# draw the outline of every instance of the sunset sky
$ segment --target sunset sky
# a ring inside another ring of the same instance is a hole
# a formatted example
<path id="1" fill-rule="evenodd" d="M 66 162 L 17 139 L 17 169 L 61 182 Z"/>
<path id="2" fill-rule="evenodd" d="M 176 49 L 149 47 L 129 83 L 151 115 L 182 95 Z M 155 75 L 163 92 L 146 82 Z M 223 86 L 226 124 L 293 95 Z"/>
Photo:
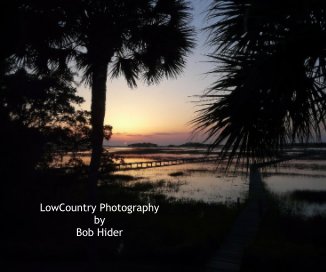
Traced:
<path id="1" fill-rule="evenodd" d="M 193 14 L 193 19 L 192 24 L 196 30 L 196 47 L 188 57 L 186 67 L 183 73 L 176 79 L 162 80 L 159 85 L 148 86 L 139 81 L 138 88 L 130 89 L 123 78 L 115 79 L 108 79 L 107 86 L 107 102 L 105 124 L 109 124 L 113 126 L 113 136 L 109 144 L 112 145 L 125 145 L 137 142 L 152 142 L 160 145 L 177 144 L 181 144 L 187 141 L 200 141 L 201 137 L 191 139 L 191 133 L 192 129 L 189 123 L 195 116 L 195 112 L 198 108 L 193 101 L 197 99 L 192 96 L 201 94 L 212 83 L 213 79 L 211 76 L 205 75 L 213 67 L 208 63 L 209 59 L 204 55 L 209 52 L 209 48 L 204 44 L 208 34 L 200 30 L 205 24 L 205 11 L 210 1 L 206 0 L 192 0 Z M 90 90 L 86 87 L 79 87 L 80 95 L 86 99 L 85 108 L 89 110 L 91 97 Z"/>

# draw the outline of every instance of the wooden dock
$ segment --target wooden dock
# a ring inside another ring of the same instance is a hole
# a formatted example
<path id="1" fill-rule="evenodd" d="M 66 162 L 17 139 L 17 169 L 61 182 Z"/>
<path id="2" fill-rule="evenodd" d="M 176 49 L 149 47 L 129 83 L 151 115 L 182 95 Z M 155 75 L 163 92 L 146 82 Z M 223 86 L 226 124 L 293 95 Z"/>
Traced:
<path id="1" fill-rule="evenodd" d="M 265 209 L 265 201 L 263 185 L 259 169 L 256 165 L 251 167 L 250 171 L 249 194 L 248 204 L 247 205 L 237 218 L 224 242 L 219 249 L 213 256 L 206 267 L 206 272 L 233 272 L 240 271 L 240 269 L 245 248 L 252 242 L 258 230 L 259 224 Z"/>
<path id="2" fill-rule="evenodd" d="M 185 164 L 190 163 L 211 162 L 216 162 L 218 158 L 214 157 L 199 157 L 195 158 L 184 158 L 180 159 L 164 160 L 149 161 L 145 162 L 141 162 L 125 163 L 115 164 L 116 170 L 119 171 L 133 170 L 150 168 L 167 166 Z"/>

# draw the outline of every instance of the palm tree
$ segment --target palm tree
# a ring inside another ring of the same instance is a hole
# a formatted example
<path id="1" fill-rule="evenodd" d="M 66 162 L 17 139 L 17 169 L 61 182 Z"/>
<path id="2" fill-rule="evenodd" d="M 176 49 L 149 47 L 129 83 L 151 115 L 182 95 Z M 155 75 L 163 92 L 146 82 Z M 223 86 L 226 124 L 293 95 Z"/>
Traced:
<path id="1" fill-rule="evenodd" d="M 255 0 L 214 0 L 209 10 L 209 18 L 214 21 L 207 29 L 211 35 L 210 44 L 214 49 L 211 56 L 217 67 L 211 72 L 217 75 L 218 79 L 203 96 L 205 103 L 194 122 L 197 130 L 206 132 L 207 138 L 213 141 L 212 149 L 223 143 L 222 158 L 228 157 L 229 164 L 234 159 L 238 162 L 245 160 L 248 164 L 254 160 L 263 161 L 279 155 L 285 144 L 293 143 L 297 141 L 306 142 L 313 138 L 320 139 L 321 125 L 325 127 L 326 98 L 325 94 L 326 60 L 326 2 L 321 0 L 310 1 L 280 0 L 261 1 Z"/>
<path id="2" fill-rule="evenodd" d="M 92 187 L 96 186 L 102 151 L 103 135 L 103 126 L 106 104 L 107 78 L 108 72 L 113 78 L 123 75 L 130 87 L 136 87 L 138 78 L 150 84 L 157 83 L 164 77 L 176 77 L 182 70 L 185 64 L 185 57 L 193 45 L 192 30 L 188 25 L 190 17 L 189 6 L 184 0 L 82 0 L 78 5 L 73 7 L 72 16 L 68 20 L 75 32 L 73 39 L 77 50 L 76 61 L 78 69 L 83 70 L 83 80 L 90 85 L 92 93 L 91 109 L 92 139 L 92 151 L 89 176 Z"/>
<path id="3" fill-rule="evenodd" d="M 105 113 L 107 76 L 110 71 L 112 77 L 124 76 L 129 86 L 137 87 L 137 80 L 142 80 L 150 84 L 155 84 L 164 78 L 176 77 L 182 70 L 185 64 L 185 58 L 193 46 L 193 29 L 189 27 L 190 15 L 190 9 L 187 2 L 183 0 L 73 0 L 69 1 L 55 0 L 51 1 L 29 0 L 19 0 L 5 4 L 5 9 L 1 10 L 2 18 L 1 31 L 6 40 L 1 51 L 1 64 L 10 61 L 19 68 L 26 67 L 38 75 L 46 75 L 56 70 L 64 74 L 70 74 L 71 63 L 75 63 L 78 70 L 82 72 L 83 79 L 92 89 L 91 117 L 92 133 L 92 152 L 90 168 L 90 178 L 93 188 L 96 183 L 101 156 L 104 131 L 103 121 Z"/>
<path id="4" fill-rule="evenodd" d="M 46 154 L 49 160 L 52 154 L 51 147 L 55 142 L 57 146 L 68 145 L 68 140 L 73 140 L 68 131 L 75 132 L 87 123 L 88 118 L 87 112 L 75 110 L 75 106 L 81 104 L 84 100 L 76 94 L 73 74 L 68 67 L 69 56 L 72 56 L 73 50 L 66 46 L 70 34 L 62 24 L 58 23 L 64 21 L 65 13 L 60 4 L 62 0 L 55 0 L 48 2 L 36 0 L 18 0 L 16 1 L 2 1 L 0 10 L 1 18 L 0 30 L 3 40 L 0 58 L 0 118 L 7 126 L 6 133 L 3 133 L 3 139 L 7 139 L 5 149 L 12 153 L 7 163 L 12 163 L 16 166 L 31 170 L 41 161 L 46 163 L 44 159 Z M 17 147 L 15 137 L 9 134 L 15 133 L 15 129 L 31 137 L 31 143 L 27 148 Z M 23 161 L 33 148 L 34 157 L 27 162 Z M 83 129 L 88 130 L 86 124 Z M 80 128 L 75 128 L 77 123 Z"/>

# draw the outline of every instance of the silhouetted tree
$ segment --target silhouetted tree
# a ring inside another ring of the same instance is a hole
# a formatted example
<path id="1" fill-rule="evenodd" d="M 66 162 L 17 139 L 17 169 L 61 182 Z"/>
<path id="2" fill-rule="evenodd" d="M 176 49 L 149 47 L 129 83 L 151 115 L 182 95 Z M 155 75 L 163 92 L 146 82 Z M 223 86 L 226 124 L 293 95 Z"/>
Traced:
<path id="1" fill-rule="evenodd" d="M 42 165 L 48 165 L 53 160 L 53 155 L 59 151 L 78 151 L 82 146 L 89 147 L 90 116 L 88 112 L 76 109 L 84 100 L 80 97 L 76 95 L 76 88 L 73 88 L 71 78 L 66 74 L 62 75 L 55 72 L 42 76 L 28 73 L 25 69 L 21 68 L 18 70 L 9 70 L 4 74 L 1 75 L 0 86 L 0 116 L 3 132 L 0 137 L 1 150 L 5 153 L 4 160 L 1 159 L 1 165 L 7 168 L 14 167 L 18 169 L 32 170 L 38 163 L 42 162 Z"/>
<path id="2" fill-rule="evenodd" d="M 81 127 L 85 130 L 89 129 L 87 123 L 89 119 L 86 111 L 77 111 L 75 106 L 81 104 L 84 100 L 76 94 L 76 86 L 74 82 L 74 75 L 68 65 L 73 53 L 72 47 L 67 46 L 69 30 L 62 23 L 66 15 L 59 1 L 44 2 L 35 0 L 19 0 L 15 1 L 1 1 L 1 22 L 0 31 L 4 41 L 1 45 L 0 66 L 0 115 L 3 132 L 1 136 L 2 151 L 6 153 L 6 158 L 1 165 L 8 169 L 7 165 L 16 166 L 16 168 L 23 167 L 31 169 L 44 158 L 44 154 L 49 154 L 48 158 L 52 159 L 51 145 L 61 149 L 70 145 L 70 150 L 74 149 L 72 142 L 72 135 L 76 136 Z M 76 142 L 82 143 L 81 138 L 75 137 Z"/>
<path id="3" fill-rule="evenodd" d="M 91 118 L 92 132 L 92 154 L 90 166 L 90 178 L 93 188 L 96 184 L 101 155 L 104 132 L 103 124 L 105 112 L 106 92 L 106 84 L 108 72 L 114 77 L 124 75 L 130 87 L 136 87 L 138 78 L 150 84 L 159 82 L 162 78 L 176 77 L 184 67 L 186 55 L 193 45 L 192 30 L 189 26 L 190 10 L 186 1 L 180 0 L 81 0 L 63 1 L 17 0 L 3 12 L 4 27 L 3 31 L 10 39 L 11 45 L 6 46 L 5 57 L 30 69 L 38 75 L 44 75 L 54 71 L 59 71 L 63 74 L 70 73 L 69 64 L 76 64 L 78 71 L 82 71 L 82 79 L 91 86 L 92 92 Z M 17 23 L 10 20 L 13 16 L 17 18 Z M 13 29 L 14 36 L 9 30 L 10 25 Z"/>
<path id="4" fill-rule="evenodd" d="M 92 153 L 90 167 L 90 178 L 92 186 L 96 186 L 102 151 L 103 137 L 103 125 L 105 113 L 107 82 L 108 71 L 113 78 L 123 75 L 130 87 L 136 87 L 138 78 L 150 83 L 157 83 L 164 77 L 176 77 L 181 71 L 185 63 L 185 57 L 193 45 L 192 36 L 192 29 L 187 25 L 190 17 L 189 8 L 186 2 L 181 0 L 84 0 L 75 8 L 79 11 L 75 13 L 76 17 L 71 19 L 73 27 L 75 31 L 74 42 L 78 46 L 75 60 L 79 69 L 83 71 L 83 79 L 91 86 L 92 92 L 91 116 L 92 130 Z"/>
<path id="5" fill-rule="evenodd" d="M 248 0 L 214 0 L 208 13 L 212 23 L 207 29 L 210 33 L 210 45 L 215 48 L 211 56 L 216 63 L 216 69 L 212 71 L 219 78 L 203 96 L 205 103 L 194 123 L 199 131 L 206 131 L 207 139 L 213 140 L 212 149 L 221 144 L 225 144 L 222 150 L 222 158 L 228 157 L 230 162 L 234 159 L 240 160 L 245 159 L 249 164 L 251 160 L 263 161 L 268 158 L 277 156 L 285 144 L 292 143 L 298 141 L 305 142 L 313 138 L 318 139 L 320 135 L 320 126 L 325 126 L 325 117 L 326 103 L 325 94 L 326 58 L 326 2 L 321 0 L 307 1 L 299 1 L 291 0 L 287 1 L 273 0 L 268 1 Z"/>

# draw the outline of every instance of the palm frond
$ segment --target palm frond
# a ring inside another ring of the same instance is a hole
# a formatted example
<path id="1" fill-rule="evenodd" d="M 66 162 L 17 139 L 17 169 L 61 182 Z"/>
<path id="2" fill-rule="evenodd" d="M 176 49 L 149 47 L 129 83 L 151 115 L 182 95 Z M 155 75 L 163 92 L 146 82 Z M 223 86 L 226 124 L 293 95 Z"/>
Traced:
<path id="1" fill-rule="evenodd" d="M 139 71 L 139 64 L 136 60 L 136 59 L 129 57 L 124 57 L 120 55 L 116 57 L 112 64 L 111 75 L 112 78 L 116 78 L 122 75 L 124 76 L 126 80 L 128 85 L 130 88 L 137 87 L 137 83 Z"/>
<path id="2" fill-rule="evenodd" d="M 215 0 L 210 9 L 210 18 L 215 21 L 208 28 L 212 36 L 210 43 L 213 48 L 212 59 L 216 64 L 216 68 L 210 72 L 219 78 L 203 96 L 203 98 L 227 94 L 224 98 L 216 97 L 215 101 L 211 101 L 198 112 L 198 117 L 192 121 L 197 131 L 204 131 L 209 139 L 213 141 L 212 149 L 223 143 L 222 158 L 227 158 L 229 162 L 236 161 L 263 161 L 279 155 L 285 145 L 299 141 L 304 142 L 320 139 L 320 125 L 325 126 L 325 115 L 326 111 L 325 102 L 325 66 L 326 30 L 326 22 L 325 3 L 321 1 L 289 1 L 285 2 L 277 0 L 267 1 L 241 0 Z"/>
<path id="3" fill-rule="evenodd" d="M 142 78 L 148 83 L 158 83 L 163 77 L 170 78 L 175 78 L 183 69 L 185 65 L 185 59 L 194 45 L 193 37 L 194 33 L 193 29 L 188 25 L 191 18 L 190 9 L 186 1 L 178 0 L 169 0 L 167 1 L 157 1 L 153 7 L 152 11 L 147 19 L 150 23 L 139 29 L 133 40 L 135 55 L 142 67 Z"/>

